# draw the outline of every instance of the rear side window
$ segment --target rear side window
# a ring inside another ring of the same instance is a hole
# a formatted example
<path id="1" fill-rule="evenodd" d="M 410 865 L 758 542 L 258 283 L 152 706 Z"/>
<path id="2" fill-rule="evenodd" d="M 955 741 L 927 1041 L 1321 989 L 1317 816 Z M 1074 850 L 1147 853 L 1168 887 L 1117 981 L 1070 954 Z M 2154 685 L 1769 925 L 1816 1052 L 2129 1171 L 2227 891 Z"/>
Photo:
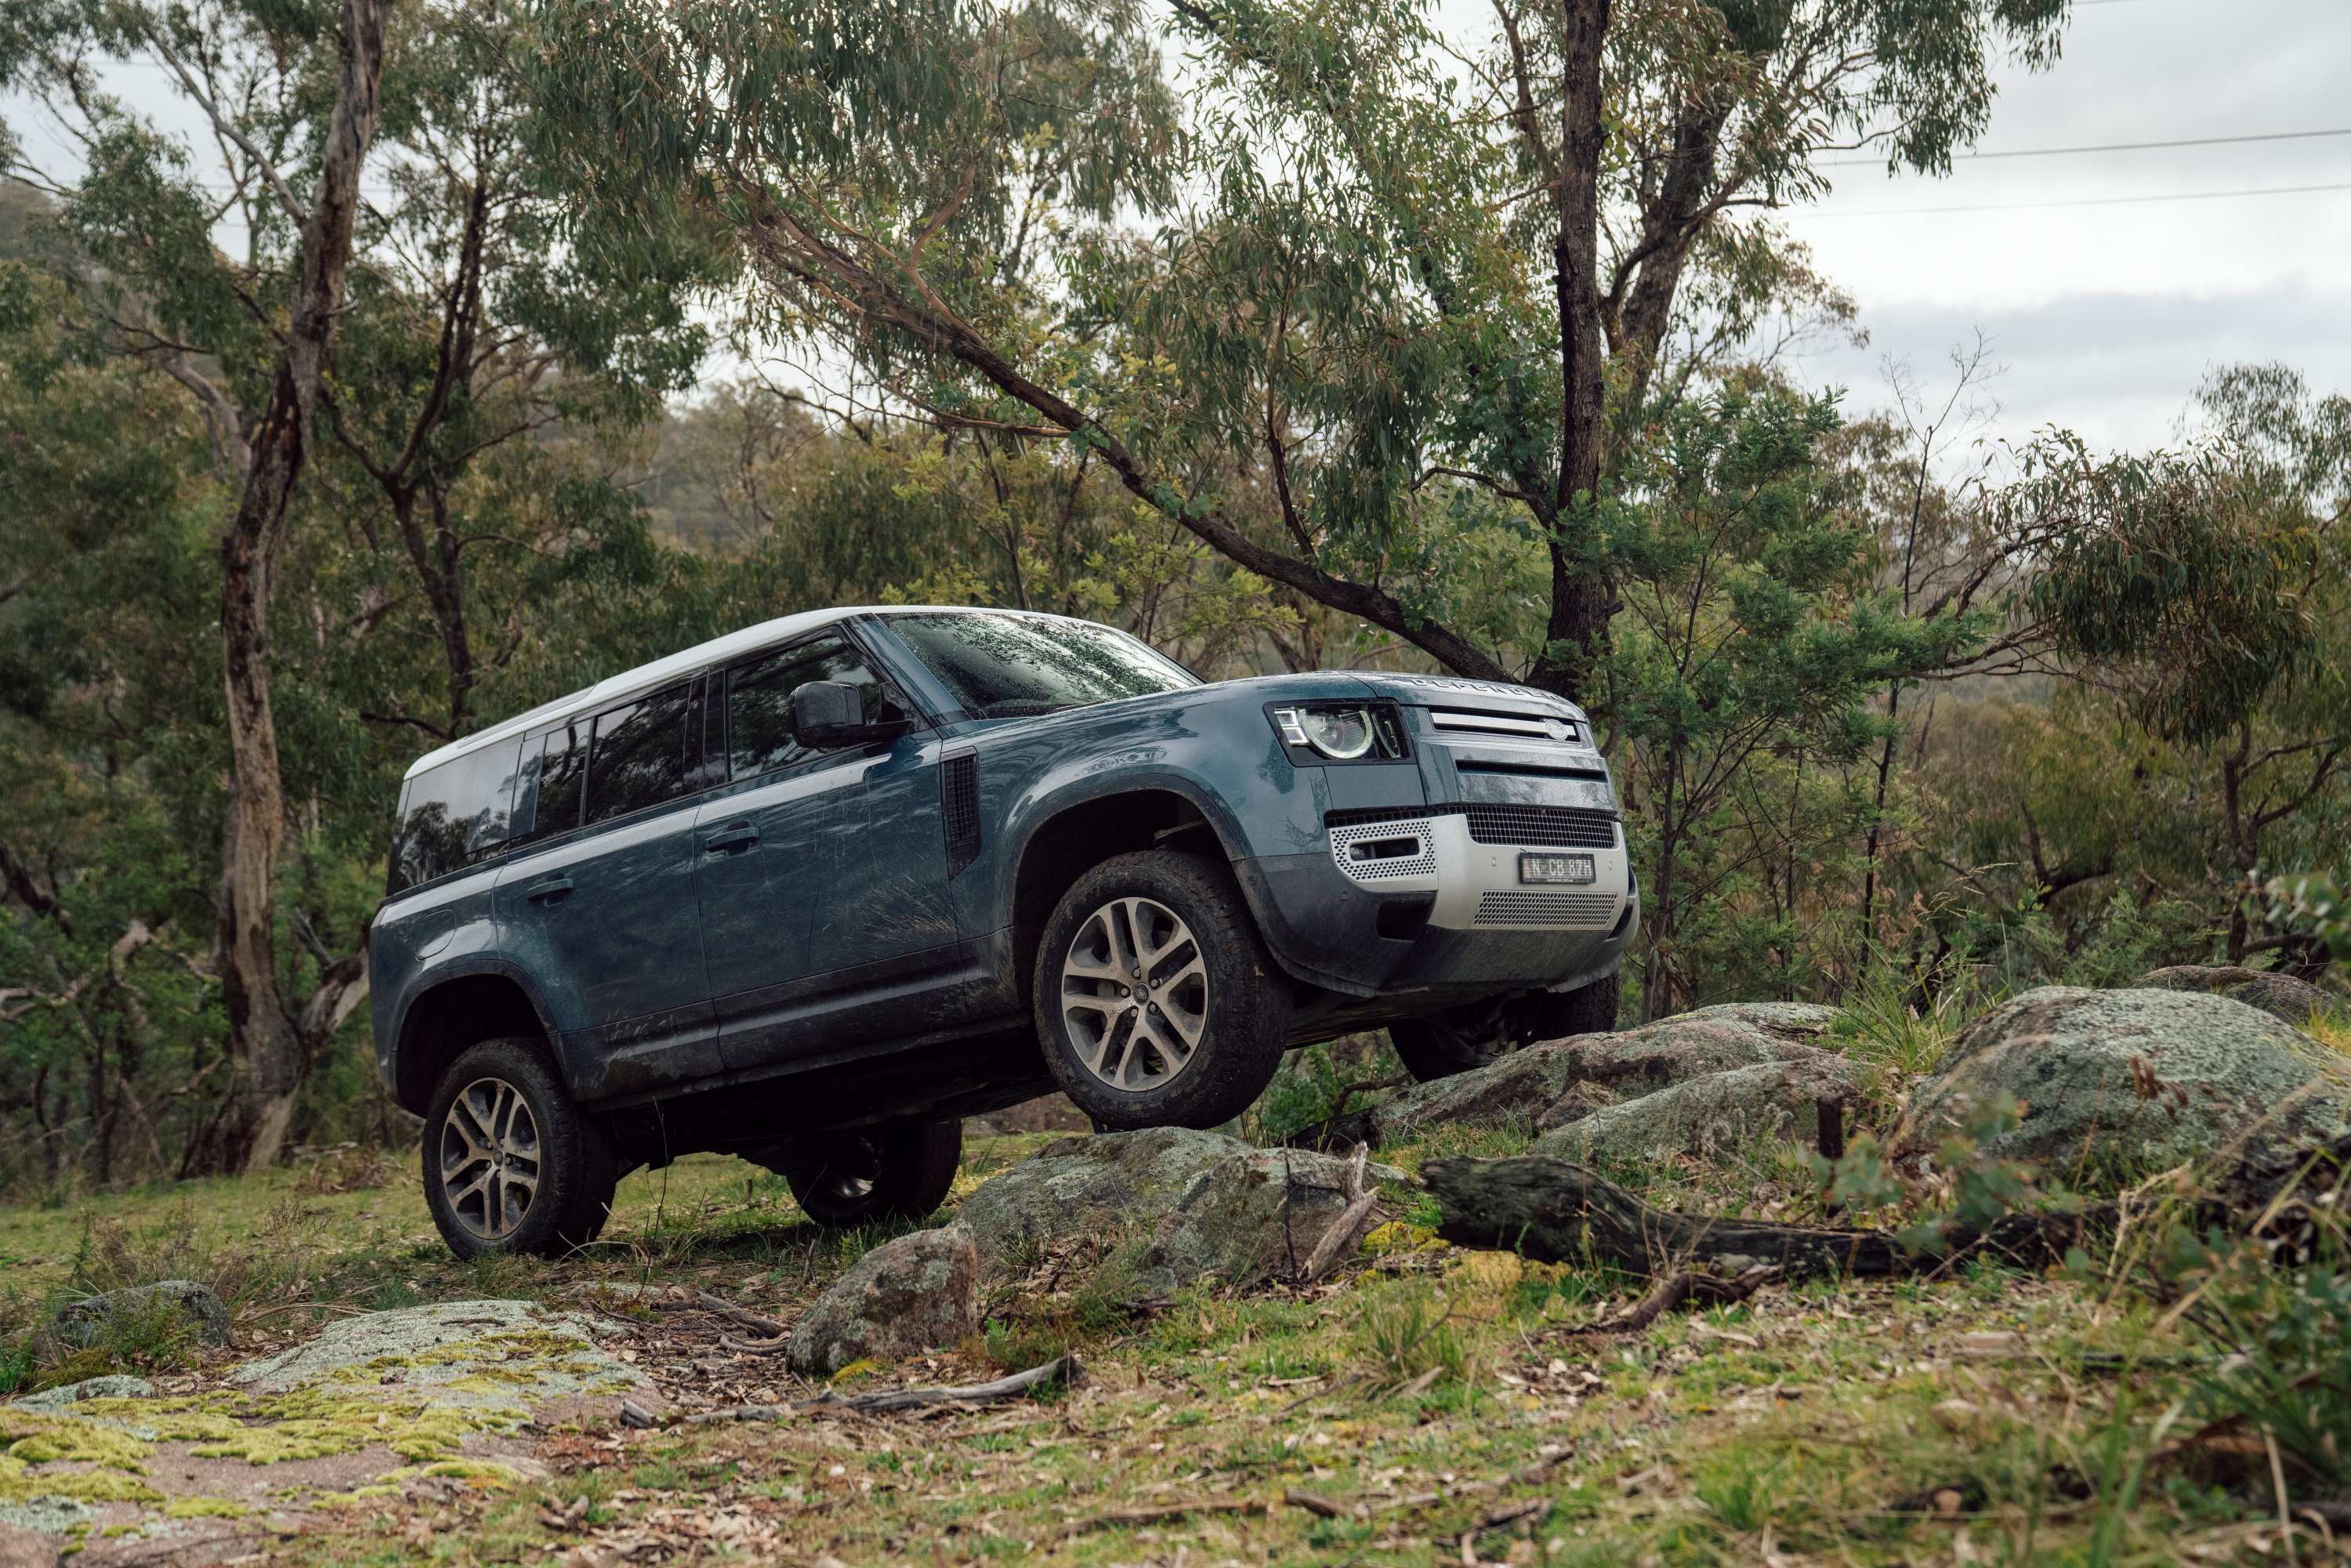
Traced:
<path id="1" fill-rule="evenodd" d="M 730 775 L 737 780 L 793 765 L 812 753 L 798 745 L 793 734 L 790 695 L 801 685 L 820 681 L 843 682 L 859 687 L 864 717 L 877 721 L 887 704 L 887 692 L 858 651 L 840 637 L 822 637 L 736 667 L 727 673 L 726 712 Z"/>
<path id="2" fill-rule="evenodd" d="M 585 771 L 588 727 L 584 722 L 567 726 L 525 741 L 522 771 L 511 837 L 517 841 L 567 831 L 580 825 Z"/>
<path id="3" fill-rule="evenodd" d="M 517 743 L 507 740 L 444 762 L 410 779 L 402 789 L 402 804 L 391 860 L 389 892 L 392 894 L 448 874 L 496 850 L 507 841 L 519 753 Z"/>
<path id="4" fill-rule="evenodd" d="M 586 821 L 595 823 L 673 799 L 686 791 L 688 768 L 687 702 L 689 685 L 682 683 L 597 716 L 588 768 Z"/>

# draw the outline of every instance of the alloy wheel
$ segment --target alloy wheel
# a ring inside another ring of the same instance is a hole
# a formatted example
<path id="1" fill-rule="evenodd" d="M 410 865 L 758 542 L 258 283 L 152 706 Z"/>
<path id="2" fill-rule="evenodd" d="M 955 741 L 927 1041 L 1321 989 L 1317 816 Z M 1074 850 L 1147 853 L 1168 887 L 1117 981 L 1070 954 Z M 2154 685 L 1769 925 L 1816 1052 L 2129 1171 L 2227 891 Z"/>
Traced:
<path id="1" fill-rule="evenodd" d="M 1207 1029 L 1209 989 L 1204 951 L 1182 918 L 1165 905 L 1143 897 L 1124 897 L 1101 906 L 1080 925 L 1061 966 L 1061 1010 L 1071 1040 L 1089 1073 L 1125 1093 L 1154 1091 L 1180 1074 L 1191 1061 Z"/>
<path id="2" fill-rule="evenodd" d="M 541 1173 L 539 1133 L 527 1099 L 517 1087 L 499 1078 L 484 1078 L 468 1084 L 452 1102 L 441 1130 L 439 1147 L 441 1179 L 449 1207 L 461 1226 L 481 1240 L 496 1242 L 508 1237 L 523 1221 L 536 1197 Z"/>

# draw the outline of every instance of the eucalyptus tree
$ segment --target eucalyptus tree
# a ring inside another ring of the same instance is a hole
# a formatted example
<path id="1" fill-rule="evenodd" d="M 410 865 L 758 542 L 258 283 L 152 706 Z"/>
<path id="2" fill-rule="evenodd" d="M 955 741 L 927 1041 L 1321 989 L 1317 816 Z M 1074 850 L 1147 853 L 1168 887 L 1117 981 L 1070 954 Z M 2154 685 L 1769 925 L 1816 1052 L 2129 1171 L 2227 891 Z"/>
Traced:
<path id="1" fill-rule="evenodd" d="M 560 145 L 611 147 L 595 175 L 601 198 L 643 214 L 682 204 L 726 225 L 760 281 L 756 326 L 851 356 L 912 409 L 1079 448 L 1143 502 L 1256 575 L 1406 641 L 1448 669 L 1586 695 L 1617 603 L 1597 501 L 1608 484 L 1611 412 L 1625 443 L 1658 372 L 1686 379 L 1690 354 L 1729 345 L 1771 308 L 1844 308 L 1782 235 L 1739 216 L 1817 190 L 1817 152 L 1883 140 L 1892 165 L 1934 170 L 1988 122 L 1991 60 L 2004 47 L 2040 65 L 2053 57 L 2065 0 L 1840 0 L 1500 8 L 1495 44 L 1460 76 L 1416 5 L 1381 0 L 1309 5 L 1177 0 L 1165 17 L 1191 51 L 1183 103 L 1171 101 L 1150 48 L 1154 15 L 1125 3 L 820 7 L 801 0 L 695 0 L 654 9 L 611 0 L 551 0 L 541 88 Z M 1040 273 L 1038 235 L 1050 235 L 1059 273 Z"/>
<path id="2" fill-rule="evenodd" d="M 23 0 L 0 21 L 0 81 L 45 100 L 78 141 L 79 177 L 24 170 L 54 187 L 68 180 L 68 222 L 92 258 L 95 319 L 112 346 L 179 381 L 204 412 L 217 465 L 235 498 L 220 537 L 219 632 L 230 766 L 217 912 L 217 950 L 230 1042 L 229 1076 L 210 1162 L 224 1168 L 270 1163 L 284 1142 L 300 1078 L 319 1041 L 365 994 L 364 959 L 348 955 L 325 965 L 310 1000 L 296 1009 L 280 988 L 274 902 L 286 818 L 271 685 L 270 610 L 298 485 L 318 445 L 318 415 L 352 255 L 362 169 L 380 119 L 390 0 L 303 7 Z M 211 191 L 195 175 L 185 150 L 108 85 L 100 63 L 134 58 L 167 71 L 172 96 L 202 111 L 228 174 L 226 193 Z M 248 236 L 242 266 L 213 249 L 214 225 L 239 207 Z"/>
<path id="3" fill-rule="evenodd" d="M 2242 368 L 2219 376 L 2204 392 L 2220 437 L 2181 452 L 2095 459 L 2070 437 L 2052 436 L 2031 452 L 2031 468 L 2003 501 L 2056 524 L 2027 597 L 2084 674 L 2146 734 L 2197 760 L 2213 832 L 2211 866 L 2227 901 L 2218 934 L 2231 963 L 2274 947 L 2323 965 L 2306 936 L 2256 930 L 2252 906 L 2270 872 L 2325 868 L 2312 860 L 2340 852 L 2342 795 L 2351 755 L 2351 683 L 2343 640 L 2351 612 L 2346 594 L 2343 401 L 2309 399 L 2297 378 Z"/>
<path id="4" fill-rule="evenodd" d="M 710 278 L 708 248 L 673 226 L 641 237 L 625 269 L 599 265 L 612 249 L 576 244 L 566 164 L 543 164 L 526 147 L 530 108 L 521 90 L 516 58 L 534 47 L 528 19 L 515 5 L 423 5 L 403 14 L 385 122 L 357 239 L 365 264 L 354 280 L 336 376 L 324 404 L 338 455 L 360 474 L 350 512 L 370 542 L 395 551 L 421 599 L 440 658 L 444 698 L 437 710 L 377 716 L 441 739 L 459 735 L 478 717 L 485 676 L 512 658 L 532 609 L 549 596 L 549 575 L 593 551 L 584 531 L 612 514 L 594 506 L 570 514 L 543 506 L 546 445 L 561 436 L 657 418 L 663 397 L 690 385 L 708 344 L 688 308 Z"/>

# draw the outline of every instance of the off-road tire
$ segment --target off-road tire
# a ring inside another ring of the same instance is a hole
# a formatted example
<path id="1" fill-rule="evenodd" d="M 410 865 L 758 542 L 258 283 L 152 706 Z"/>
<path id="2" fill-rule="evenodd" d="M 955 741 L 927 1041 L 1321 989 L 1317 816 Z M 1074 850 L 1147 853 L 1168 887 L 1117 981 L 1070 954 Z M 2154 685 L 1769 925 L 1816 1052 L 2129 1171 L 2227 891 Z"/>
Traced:
<path id="1" fill-rule="evenodd" d="M 844 1228 L 888 1218 L 925 1218 L 947 1197 L 960 1167 L 963 1134 L 961 1121 L 950 1121 L 810 1135 L 758 1154 L 753 1159 L 783 1176 L 803 1212 L 821 1227 Z"/>
<path id="2" fill-rule="evenodd" d="M 1158 1126 L 1216 1128 L 1246 1110 L 1271 1081 L 1286 1048 L 1291 1007 L 1290 985 L 1270 959 L 1233 878 L 1224 866 L 1187 852 L 1158 850 L 1121 854 L 1081 875 L 1048 918 L 1036 955 L 1031 977 L 1034 1019 L 1046 1064 L 1067 1096 L 1102 1129 L 1119 1131 Z M 1091 1071 L 1064 1016 L 1063 967 L 1081 928 L 1115 900 L 1145 899 L 1173 913 L 1186 925 L 1206 967 L 1206 1023 L 1185 1065 L 1164 1082 L 1138 1092 L 1117 1088 Z"/>
<path id="3" fill-rule="evenodd" d="M 1529 1043 L 1614 1030 L 1621 998 L 1621 975 L 1613 974 L 1569 992 L 1534 992 L 1502 1004 L 1401 1020 L 1388 1028 L 1391 1043 L 1401 1061 L 1416 1081 L 1425 1082 L 1480 1068 Z"/>
<path id="4" fill-rule="evenodd" d="M 428 1107 L 422 1140 L 422 1176 L 429 1210 L 448 1248 L 461 1260 L 496 1253 L 526 1253 L 552 1258 L 563 1257 L 595 1241 L 609 1218 L 621 1165 L 609 1132 L 601 1121 L 584 1113 L 573 1103 L 537 1040 L 504 1038 L 481 1042 L 466 1050 L 443 1071 Z M 459 1093 L 486 1080 L 511 1086 L 529 1111 L 538 1153 L 536 1188 L 518 1222 L 503 1235 L 487 1239 L 461 1218 L 443 1180 L 443 1134 Z"/>

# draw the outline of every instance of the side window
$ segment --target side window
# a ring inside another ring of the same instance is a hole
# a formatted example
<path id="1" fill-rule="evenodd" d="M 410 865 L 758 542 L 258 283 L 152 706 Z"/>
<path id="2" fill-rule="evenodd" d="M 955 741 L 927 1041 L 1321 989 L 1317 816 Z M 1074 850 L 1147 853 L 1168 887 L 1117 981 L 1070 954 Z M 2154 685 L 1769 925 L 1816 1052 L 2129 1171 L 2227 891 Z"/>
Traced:
<path id="1" fill-rule="evenodd" d="M 392 893 L 445 875 L 495 851 L 507 841 L 509 811 L 516 779 L 518 747 L 511 741 L 491 746 L 444 763 L 409 780 L 402 792 L 402 805 L 392 852 L 389 885 Z"/>
<path id="2" fill-rule="evenodd" d="M 592 823 L 657 804 L 684 793 L 687 784 L 687 685 L 682 683 L 597 716 L 588 768 L 586 821 Z"/>
<path id="3" fill-rule="evenodd" d="M 515 838 L 541 838 L 568 831 L 580 825 L 585 752 L 585 726 L 567 726 L 526 741 L 523 779 L 517 804 Z"/>
<path id="4" fill-rule="evenodd" d="M 790 697 L 799 685 L 816 681 L 845 682 L 860 688 L 863 714 L 869 720 L 880 717 L 888 694 L 858 651 L 841 637 L 829 636 L 787 648 L 726 672 L 726 719 L 730 776 L 737 780 L 793 765 L 811 754 L 794 740 Z"/>

